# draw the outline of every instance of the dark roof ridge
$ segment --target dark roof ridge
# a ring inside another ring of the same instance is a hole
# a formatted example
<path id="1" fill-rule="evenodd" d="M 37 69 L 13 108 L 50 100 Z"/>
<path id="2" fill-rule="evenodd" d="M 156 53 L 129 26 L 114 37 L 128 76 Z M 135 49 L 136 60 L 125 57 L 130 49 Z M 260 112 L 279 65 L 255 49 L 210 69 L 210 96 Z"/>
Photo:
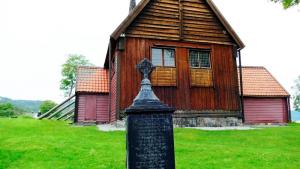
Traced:
<path id="1" fill-rule="evenodd" d="M 114 38 L 112 39 L 117 40 L 118 38 L 123 32 L 131 23 L 140 13 L 151 0 L 141 0 L 138 5 L 134 8 L 132 10 L 127 16 L 121 23 L 114 31 L 111 35 L 111 38 Z"/>

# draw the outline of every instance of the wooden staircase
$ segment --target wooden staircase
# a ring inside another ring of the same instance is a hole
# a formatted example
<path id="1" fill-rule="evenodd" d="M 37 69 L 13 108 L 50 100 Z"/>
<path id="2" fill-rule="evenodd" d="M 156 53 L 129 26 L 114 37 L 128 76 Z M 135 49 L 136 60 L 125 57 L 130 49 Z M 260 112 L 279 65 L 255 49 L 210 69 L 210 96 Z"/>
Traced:
<path id="1" fill-rule="evenodd" d="M 52 108 L 52 109 L 38 117 L 38 119 L 47 119 L 62 120 L 66 121 L 69 120 L 73 120 L 75 111 L 75 95 L 73 95 L 58 105 Z"/>

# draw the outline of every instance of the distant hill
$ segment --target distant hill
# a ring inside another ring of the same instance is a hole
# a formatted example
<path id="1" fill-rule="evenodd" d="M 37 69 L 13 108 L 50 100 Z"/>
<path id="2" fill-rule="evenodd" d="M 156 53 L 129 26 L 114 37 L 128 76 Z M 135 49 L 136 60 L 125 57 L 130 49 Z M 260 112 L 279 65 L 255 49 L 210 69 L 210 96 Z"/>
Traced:
<path id="1" fill-rule="evenodd" d="M 43 101 L 35 100 L 14 100 L 9 98 L 3 97 L 0 96 L 0 103 L 10 103 L 14 105 L 15 107 L 19 108 L 28 112 L 37 112 L 39 111 L 39 107 L 42 102 Z"/>

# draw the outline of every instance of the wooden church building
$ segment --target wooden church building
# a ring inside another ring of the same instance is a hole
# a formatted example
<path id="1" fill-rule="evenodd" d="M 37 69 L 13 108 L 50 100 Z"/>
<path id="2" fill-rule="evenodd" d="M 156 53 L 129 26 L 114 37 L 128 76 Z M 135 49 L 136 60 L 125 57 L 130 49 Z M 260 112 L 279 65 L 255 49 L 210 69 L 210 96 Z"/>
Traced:
<path id="1" fill-rule="evenodd" d="M 244 48 L 244 44 L 211 0 L 143 0 L 136 6 L 134 0 L 130 0 L 130 13 L 111 35 L 104 66 L 101 70 L 107 72 L 107 77 L 108 90 L 104 92 L 98 91 L 91 93 L 96 94 L 101 93 L 101 97 L 107 98 L 107 111 L 106 118 L 107 122 L 113 122 L 124 117 L 124 110 L 129 107 L 138 92 L 140 87 L 141 75 L 136 69 L 136 65 L 144 58 L 148 58 L 156 67 L 151 76 L 151 80 L 155 94 L 159 97 L 161 101 L 177 109 L 174 115 L 174 124 L 181 126 L 213 126 L 236 125 L 242 124 L 243 113 L 242 108 L 243 106 L 239 91 L 238 68 L 236 61 L 240 59 L 240 50 Z M 77 102 L 79 104 L 83 103 L 84 97 L 87 92 L 77 90 L 80 96 Z M 80 121 L 79 117 L 81 108 L 78 109 L 76 117 Z M 94 121 L 102 122 L 100 118 Z"/>
<path id="2" fill-rule="evenodd" d="M 152 73 L 151 80 L 154 91 L 161 101 L 177 109 L 174 116 L 175 122 L 179 125 L 192 125 L 201 121 L 203 117 L 208 117 L 212 120 L 218 120 L 222 118 L 238 119 L 241 115 L 241 102 L 239 94 L 236 57 L 238 56 L 238 51 L 244 47 L 243 43 L 223 16 L 211 0 L 142 0 L 138 5 L 134 7 L 135 2 L 131 1 L 131 5 L 130 13 L 112 34 L 110 40 L 109 47 L 104 66 L 105 69 L 109 69 L 110 91 L 110 111 L 111 115 L 118 119 L 123 116 L 123 112 L 132 102 L 139 90 L 141 78 L 140 74 L 136 69 L 136 65 L 144 58 L 148 58 L 156 66 L 156 70 Z"/>

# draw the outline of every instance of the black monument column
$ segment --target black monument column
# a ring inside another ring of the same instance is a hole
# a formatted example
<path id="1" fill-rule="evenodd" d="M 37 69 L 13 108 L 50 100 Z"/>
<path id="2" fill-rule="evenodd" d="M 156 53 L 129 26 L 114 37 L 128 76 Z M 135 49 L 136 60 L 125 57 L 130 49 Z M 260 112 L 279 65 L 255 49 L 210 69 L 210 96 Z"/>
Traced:
<path id="1" fill-rule="evenodd" d="M 175 169 L 174 144 L 172 115 L 175 110 L 160 102 L 152 90 L 150 81 L 148 77 L 149 77 L 154 67 L 148 59 L 144 59 L 136 66 L 143 75 L 143 79 L 141 84 L 141 88 L 139 93 L 134 100 L 133 104 L 124 111 L 127 115 L 127 169 Z"/>

